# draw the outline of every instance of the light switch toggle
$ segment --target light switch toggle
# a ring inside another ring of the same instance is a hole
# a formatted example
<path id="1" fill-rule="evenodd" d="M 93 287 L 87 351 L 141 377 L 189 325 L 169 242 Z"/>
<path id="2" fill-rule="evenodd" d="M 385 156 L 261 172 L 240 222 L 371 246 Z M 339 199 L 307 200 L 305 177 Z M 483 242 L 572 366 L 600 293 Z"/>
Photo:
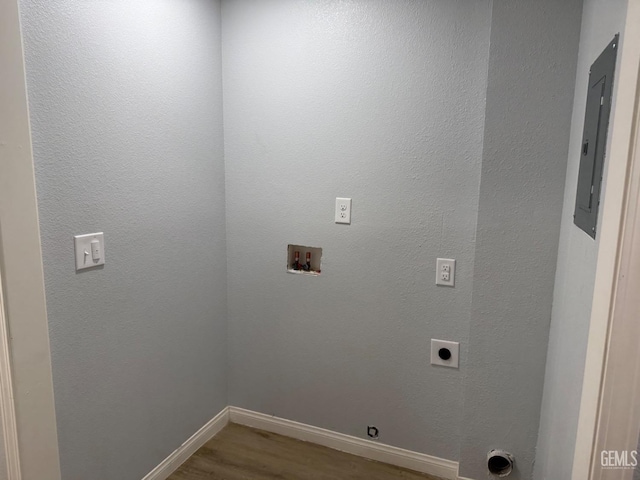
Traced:
<path id="1" fill-rule="evenodd" d="M 91 249 L 92 259 L 97 262 L 100 258 L 100 241 L 94 238 L 91 242 Z"/>

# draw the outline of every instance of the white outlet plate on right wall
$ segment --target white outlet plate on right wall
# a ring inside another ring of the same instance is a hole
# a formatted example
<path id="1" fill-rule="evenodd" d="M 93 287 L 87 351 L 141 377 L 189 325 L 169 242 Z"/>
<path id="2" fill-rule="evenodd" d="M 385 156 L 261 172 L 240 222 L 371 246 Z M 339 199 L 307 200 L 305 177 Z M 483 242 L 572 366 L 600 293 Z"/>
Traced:
<path id="1" fill-rule="evenodd" d="M 437 260 L 436 285 L 446 286 L 451 287 L 455 287 L 455 275 L 456 259 L 438 258 Z"/>

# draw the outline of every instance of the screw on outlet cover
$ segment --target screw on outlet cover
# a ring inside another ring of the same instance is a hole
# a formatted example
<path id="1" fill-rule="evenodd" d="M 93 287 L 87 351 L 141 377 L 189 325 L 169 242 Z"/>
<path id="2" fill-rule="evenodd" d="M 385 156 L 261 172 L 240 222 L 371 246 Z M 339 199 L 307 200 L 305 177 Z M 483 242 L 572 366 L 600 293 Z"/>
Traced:
<path id="1" fill-rule="evenodd" d="M 370 438 L 377 439 L 379 436 L 379 431 L 377 427 L 373 426 L 368 426 L 367 429 L 367 434 Z"/>

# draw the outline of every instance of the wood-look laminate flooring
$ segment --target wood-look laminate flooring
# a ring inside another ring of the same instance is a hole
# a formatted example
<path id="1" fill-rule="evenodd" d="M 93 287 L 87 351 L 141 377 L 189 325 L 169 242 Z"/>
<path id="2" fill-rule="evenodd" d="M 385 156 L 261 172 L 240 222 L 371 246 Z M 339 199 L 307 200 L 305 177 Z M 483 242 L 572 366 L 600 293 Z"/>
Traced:
<path id="1" fill-rule="evenodd" d="M 376 480 L 402 479 L 400 480 L 441 480 L 434 477 L 382 463 L 373 461 L 310 443 L 255 429 L 230 423 L 217 435 L 200 449 L 171 476 L 168 480 Z"/>

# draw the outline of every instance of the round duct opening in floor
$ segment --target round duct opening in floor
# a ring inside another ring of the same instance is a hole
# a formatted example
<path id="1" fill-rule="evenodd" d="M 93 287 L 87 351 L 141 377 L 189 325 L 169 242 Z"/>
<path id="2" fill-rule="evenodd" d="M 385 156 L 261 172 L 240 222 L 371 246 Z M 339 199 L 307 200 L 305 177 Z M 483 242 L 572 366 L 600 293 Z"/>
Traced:
<path id="1" fill-rule="evenodd" d="M 490 473 L 499 477 L 505 477 L 511 474 L 513 470 L 514 458 L 511 454 L 503 450 L 492 450 L 488 453 L 487 460 L 487 467 Z"/>

